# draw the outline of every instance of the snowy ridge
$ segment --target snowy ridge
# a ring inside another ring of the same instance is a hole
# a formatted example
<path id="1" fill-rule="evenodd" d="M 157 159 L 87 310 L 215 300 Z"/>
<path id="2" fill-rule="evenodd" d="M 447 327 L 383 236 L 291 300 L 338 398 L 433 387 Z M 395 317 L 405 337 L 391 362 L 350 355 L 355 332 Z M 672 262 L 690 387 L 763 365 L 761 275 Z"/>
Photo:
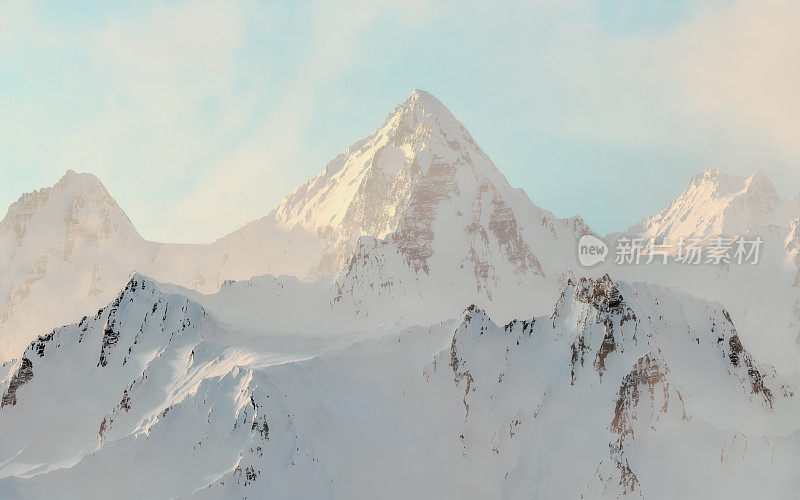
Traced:
<path id="1" fill-rule="evenodd" d="M 79 495 L 106 496 L 123 489 L 123 496 L 176 496 L 204 488 L 215 482 L 246 486 L 255 478 L 250 462 L 261 455 L 272 425 L 274 429 L 291 428 L 291 423 L 280 409 L 267 421 L 269 402 L 262 379 L 250 369 L 238 367 L 248 359 L 238 350 L 224 352 L 208 342 L 219 333 L 219 327 L 201 306 L 136 273 L 113 303 L 75 325 L 60 328 L 30 344 L 6 388 L 0 417 L 6 430 L 13 430 L 14 437 L 4 440 L 3 453 L 13 450 L 14 464 L 4 458 L 0 476 L 63 478 L 69 466 L 71 475 L 96 474 L 107 460 L 130 460 L 139 457 L 131 474 L 116 474 L 107 481 L 83 480 L 86 490 Z M 180 468 L 165 478 L 160 457 L 172 456 L 176 450 L 183 456 Z M 291 431 L 281 432 L 273 446 L 302 449 L 296 439 L 286 443 Z M 32 491 L 20 485 L 19 496 L 38 496 L 35 481 Z M 308 451 L 297 451 L 298 463 L 307 460 L 314 467 Z M 12 492 L 17 486 L 16 480 L 8 480 Z"/>
<path id="2" fill-rule="evenodd" d="M 472 485 L 485 490 L 475 496 L 501 491 L 506 498 L 534 496 L 564 498 L 634 496 L 665 499 L 668 492 L 688 497 L 723 498 L 757 492 L 761 485 L 749 483 L 753 476 L 728 477 L 729 471 L 740 468 L 739 460 L 757 470 L 776 458 L 772 449 L 785 433 L 797 431 L 791 419 L 798 409 L 794 396 L 796 382 L 779 381 L 769 368 L 756 366 L 742 346 L 725 312 L 706 303 L 656 287 L 621 284 L 605 278 L 569 283 L 551 316 L 497 326 L 481 309 L 469 308 L 454 336 L 450 350 L 442 353 L 426 369 L 423 391 L 449 395 L 453 421 L 461 421 L 457 429 L 438 428 L 460 445 L 461 463 L 481 472 L 482 484 Z M 750 441 L 750 448 L 731 459 L 730 440 Z M 793 478 L 773 476 L 775 492 L 794 482 Z M 699 442 L 692 445 L 674 441 L 679 435 L 691 435 Z M 695 458 L 687 463 L 681 453 L 687 445 Z"/>
<path id="3" fill-rule="evenodd" d="M 595 498 L 599 497 L 692 498 L 788 497 L 800 487 L 792 468 L 800 449 L 800 407 L 796 395 L 800 377 L 800 199 L 783 201 L 764 173 L 734 178 L 712 169 L 694 178 L 688 190 L 661 213 L 634 226 L 628 235 L 668 240 L 761 235 L 765 243 L 758 266 L 602 265 L 586 270 L 575 263 L 577 240 L 591 231 L 580 218 L 557 219 L 509 183 L 456 118 L 433 95 L 417 90 L 371 135 L 351 147 L 262 218 L 207 246 L 146 242 L 95 176 L 68 172 L 55 186 L 20 197 L 0 224 L 0 360 L 17 358 L 0 366 L 0 497 L 243 498 L 436 498 Z M 77 323 L 52 329 L 101 308 Z"/>
<path id="4" fill-rule="evenodd" d="M 728 315 L 717 306 L 658 287 L 613 282 L 608 277 L 568 282 L 551 314 L 498 327 L 479 307 L 468 307 L 459 321 L 408 329 L 288 362 L 261 364 L 256 360 L 269 352 L 228 343 L 230 328 L 178 289 L 134 274 L 123 292 L 95 316 L 59 329 L 29 345 L 13 376 L 0 386 L 6 395 L 14 384 L 15 401 L 0 408 L 0 423 L 9 435 L 0 445 L 0 494 L 29 498 L 60 492 L 67 497 L 106 496 L 163 498 L 187 495 L 214 498 L 248 497 L 370 498 L 389 487 L 395 497 L 452 495 L 476 498 L 501 492 L 505 498 L 535 495 L 559 497 L 637 495 L 658 499 L 660 491 L 713 498 L 764 490 L 759 474 L 771 473 L 766 496 L 780 496 L 798 485 L 788 466 L 797 454 L 797 380 L 781 378 L 768 367 L 756 365 L 740 342 Z M 693 460 L 684 459 L 686 445 L 674 436 L 691 436 Z"/>

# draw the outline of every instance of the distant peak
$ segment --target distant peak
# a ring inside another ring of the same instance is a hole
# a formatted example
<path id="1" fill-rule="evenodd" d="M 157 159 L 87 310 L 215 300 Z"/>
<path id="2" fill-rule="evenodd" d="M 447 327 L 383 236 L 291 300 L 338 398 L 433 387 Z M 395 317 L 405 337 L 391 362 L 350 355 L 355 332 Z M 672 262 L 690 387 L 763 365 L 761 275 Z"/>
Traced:
<path id="1" fill-rule="evenodd" d="M 100 190 L 106 193 L 106 189 L 98 177 L 90 173 L 78 173 L 73 170 L 69 169 L 65 173 L 54 186 L 54 188 L 61 189 L 68 188 L 80 191 L 95 190 Z"/>
<path id="2" fill-rule="evenodd" d="M 776 188 L 766 173 L 762 170 L 748 176 L 735 176 L 726 174 L 715 168 L 709 168 L 705 172 L 693 176 L 691 186 L 697 188 L 710 189 L 721 196 L 750 193 L 760 193 L 777 196 Z"/>
<path id="3" fill-rule="evenodd" d="M 747 182 L 748 187 L 764 187 L 769 189 L 774 190 L 774 185 L 769 177 L 764 170 L 760 170 L 748 177 Z"/>
<path id="4" fill-rule="evenodd" d="M 717 169 L 712 167 L 710 167 L 702 173 L 693 176 L 691 184 L 697 186 L 706 183 L 717 183 L 721 177 L 727 178 L 728 176 Z"/>

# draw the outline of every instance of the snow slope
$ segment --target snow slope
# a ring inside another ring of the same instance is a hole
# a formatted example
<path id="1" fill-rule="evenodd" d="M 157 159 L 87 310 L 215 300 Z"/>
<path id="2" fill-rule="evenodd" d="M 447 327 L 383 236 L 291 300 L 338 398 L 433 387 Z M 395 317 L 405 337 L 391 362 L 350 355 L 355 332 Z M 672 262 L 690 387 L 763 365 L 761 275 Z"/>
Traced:
<path id="1" fill-rule="evenodd" d="M 4 382 L 0 421 L 6 437 L 0 443 L 0 495 L 22 498 L 59 497 L 165 498 L 187 496 L 206 498 L 489 498 L 633 496 L 715 498 L 741 497 L 780 498 L 795 492 L 799 482 L 791 466 L 798 457 L 796 378 L 781 378 L 770 367 L 757 365 L 742 346 L 727 314 L 721 307 L 652 285 L 616 283 L 608 279 L 569 281 L 549 315 L 497 326 L 479 307 L 469 307 L 458 320 L 421 328 L 404 328 L 342 347 L 330 345 L 312 353 L 291 353 L 276 362 L 269 361 L 277 345 L 242 346 L 212 311 L 187 297 L 193 293 L 135 274 L 120 295 L 97 315 L 59 329 L 31 344 Z M 268 331 L 271 313 L 265 313 L 263 324 Z"/>
<path id="2" fill-rule="evenodd" d="M 800 200 L 782 200 L 763 173 L 739 179 L 711 170 L 694 178 L 688 190 L 660 214 L 633 227 L 626 236 L 663 239 L 761 236 L 765 242 L 759 265 L 603 265 L 585 270 L 575 263 L 577 240 L 590 231 L 580 218 L 557 219 L 510 185 L 454 116 L 434 97 L 418 89 L 370 136 L 356 143 L 262 218 L 209 245 L 175 245 L 145 241 L 96 177 L 68 172 L 55 186 L 22 196 L 0 224 L 0 360 L 18 357 L 0 365 L 0 497 L 129 498 L 376 498 L 588 498 L 625 496 L 655 498 L 788 497 L 800 486 L 792 468 L 800 452 L 797 392 L 800 357 Z"/>

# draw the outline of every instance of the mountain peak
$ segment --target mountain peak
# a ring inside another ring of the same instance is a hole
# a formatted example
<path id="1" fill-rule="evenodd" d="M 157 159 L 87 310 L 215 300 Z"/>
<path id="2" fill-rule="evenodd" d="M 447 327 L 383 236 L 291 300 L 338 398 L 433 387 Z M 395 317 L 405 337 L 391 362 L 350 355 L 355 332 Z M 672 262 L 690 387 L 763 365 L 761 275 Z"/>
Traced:
<path id="1" fill-rule="evenodd" d="M 409 96 L 401 107 L 413 109 L 419 109 L 424 110 L 432 114 L 445 114 L 451 116 L 452 115 L 445 105 L 437 98 L 432 94 L 426 91 L 419 89 L 415 89 Z"/>
<path id="2" fill-rule="evenodd" d="M 26 227 L 32 224 L 46 226 L 56 230 L 55 224 L 66 226 L 68 233 L 73 232 L 100 237 L 108 237 L 113 231 L 120 231 L 127 236 L 139 236 L 129 219 L 102 183 L 95 175 L 88 173 L 79 173 L 69 170 L 52 186 L 24 194 L 9 207 L 5 217 L 0 223 L 0 231 L 12 227 L 18 241 L 26 234 Z"/>
<path id="3" fill-rule="evenodd" d="M 779 195 L 773 183 L 764 170 L 760 170 L 748 177 L 745 181 L 745 186 L 744 191 L 752 193 L 761 193 L 775 199 L 779 198 Z"/>
<path id="4" fill-rule="evenodd" d="M 90 173 L 79 173 L 69 168 L 62 177 L 57 182 L 52 189 L 60 190 L 67 189 L 74 193 L 85 192 L 83 193 L 92 192 L 105 195 L 110 197 L 105 187 L 98 177 Z"/>
<path id="5" fill-rule="evenodd" d="M 710 167 L 703 172 L 695 175 L 691 178 L 690 186 L 698 186 L 707 183 L 713 183 L 715 184 L 719 182 L 721 176 L 728 177 L 718 170 L 712 167 Z"/>
<path id="6" fill-rule="evenodd" d="M 541 274 L 540 267 L 527 244 L 523 242 L 515 211 L 537 221 L 539 227 L 548 227 L 550 214 L 542 211 L 509 185 L 507 180 L 445 105 L 430 93 L 416 88 L 394 111 L 373 134 L 357 142 L 331 162 L 324 171 L 298 188 L 280 203 L 270 217 L 280 227 L 299 228 L 320 236 L 322 260 L 308 275 L 313 280 L 341 271 L 349 261 L 362 235 L 384 240 L 392 234 L 407 258 L 414 261 L 413 268 L 427 270 L 427 258 L 433 254 L 434 226 L 471 228 L 465 239 L 485 242 L 482 233 L 497 234 L 503 248 L 495 252 L 511 255 L 520 277 L 529 271 Z M 485 258 L 489 251 L 479 252 L 471 253 L 473 259 Z M 493 281 L 481 274 L 483 281 Z"/>
<path id="7" fill-rule="evenodd" d="M 774 185 L 764 170 L 760 170 L 748 176 L 732 176 L 712 167 L 704 172 L 693 176 L 688 190 L 701 190 L 719 197 L 744 194 L 760 194 L 768 196 L 770 198 L 777 198 L 778 194 Z"/>
<path id="8" fill-rule="evenodd" d="M 748 176 L 735 176 L 726 174 L 714 168 L 709 168 L 704 172 L 693 177 L 688 189 L 658 215 L 644 220 L 629 231 L 658 239 L 674 241 L 684 238 L 704 238 L 722 236 L 737 236 L 771 225 L 784 227 L 794 217 L 800 214 L 800 206 L 796 203 L 781 199 L 777 190 L 767 174 L 762 170 Z"/>
<path id="9" fill-rule="evenodd" d="M 466 129 L 444 104 L 432 94 L 423 90 L 415 89 L 402 104 L 397 106 L 394 112 L 380 129 L 389 128 L 389 132 L 394 138 L 407 140 L 409 135 L 419 139 L 444 139 L 474 142 Z"/>

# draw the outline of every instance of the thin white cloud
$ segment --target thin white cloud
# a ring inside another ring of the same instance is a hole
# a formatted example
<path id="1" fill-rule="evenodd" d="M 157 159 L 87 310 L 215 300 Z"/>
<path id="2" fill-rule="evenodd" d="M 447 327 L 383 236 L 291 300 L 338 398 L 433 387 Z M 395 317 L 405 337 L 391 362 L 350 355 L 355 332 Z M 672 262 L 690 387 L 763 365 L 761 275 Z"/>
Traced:
<path id="1" fill-rule="evenodd" d="M 303 153 L 314 146 L 307 134 L 313 122 L 316 107 L 324 96 L 325 88 L 345 76 L 358 58 L 371 56 L 365 34 L 386 15 L 399 15 L 405 23 L 418 27 L 429 21 L 437 10 L 432 7 L 428 9 L 426 0 L 419 0 L 410 3 L 389 1 L 359 2 L 319 2 L 313 11 L 313 18 L 309 20 L 314 27 L 311 48 L 282 92 L 269 98 L 273 103 L 268 116 L 260 117 L 261 123 L 233 150 L 206 169 L 207 175 L 175 208 L 185 220 L 202 220 L 218 234 L 232 229 L 232 220 L 241 225 L 266 213 L 272 207 L 265 200 L 277 201 L 296 186 L 292 181 L 298 183 L 304 180 L 295 170 L 309 157 Z M 235 203 L 235 213 L 220 208 L 208 200 Z"/>
<path id="2" fill-rule="evenodd" d="M 237 3 L 214 0 L 197 0 L 164 6 L 160 6 L 138 16 L 115 19 L 105 25 L 92 39 L 97 66 L 102 68 L 109 84 L 135 99 L 138 105 L 147 107 L 151 118 L 164 119 L 194 106 L 198 100 L 225 93 L 231 87 L 236 74 L 236 54 L 245 41 L 245 13 Z"/>

